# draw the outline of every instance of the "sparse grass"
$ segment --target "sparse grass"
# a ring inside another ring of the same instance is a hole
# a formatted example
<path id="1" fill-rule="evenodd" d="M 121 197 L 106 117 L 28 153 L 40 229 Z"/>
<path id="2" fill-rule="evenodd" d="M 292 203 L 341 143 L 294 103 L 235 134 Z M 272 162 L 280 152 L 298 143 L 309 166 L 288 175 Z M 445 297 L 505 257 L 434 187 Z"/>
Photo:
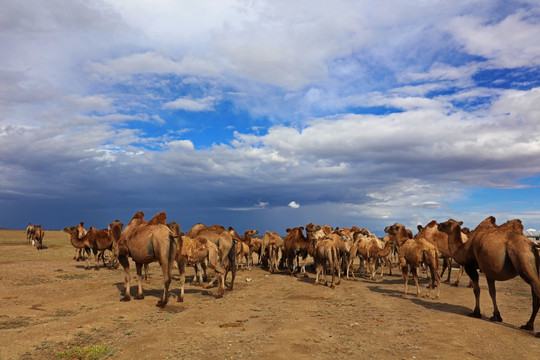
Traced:
<path id="1" fill-rule="evenodd" d="M 29 326 L 31 323 L 31 319 L 30 317 L 22 316 L 17 316 L 17 317 L 4 320 L 0 320 L 0 330 L 3 329 L 14 329 Z"/>
<path id="2" fill-rule="evenodd" d="M 98 345 L 93 345 L 80 347 L 76 346 L 70 349 L 58 352 L 55 353 L 56 358 L 63 359 L 68 359 L 93 360 L 97 360 L 106 358 L 115 353 L 116 349 L 106 344 L 102 344 Z"/>
<path id="3" fill-rule="evenodd" d="M 94 275 L 92 274 L 65 274 L 61 275 L 58 275 L 55 277 L 61 279 L 66 280 L 82 280 L 82 279 L 94 277 Z"/>

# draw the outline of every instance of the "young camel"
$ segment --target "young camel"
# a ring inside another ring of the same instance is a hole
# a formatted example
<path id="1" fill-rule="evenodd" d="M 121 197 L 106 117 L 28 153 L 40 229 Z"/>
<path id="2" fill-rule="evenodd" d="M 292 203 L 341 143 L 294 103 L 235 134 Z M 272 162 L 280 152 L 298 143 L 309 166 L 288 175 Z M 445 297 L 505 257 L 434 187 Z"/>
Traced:
<path id="1" fill-rule="evenodd" d="M 125 272 L 125 294 L 121 301 L 131 301 L 130 288 L 129 256 L 133 259 L 136 264 L 138 288 L 138 292 L 135 299 L 143 299 L 142 282 L 142 269 L 143 265 L 158 261 L 162 269 L 164 280 L 164 289 L 162 298 L 157 302 L 156 306 L 163 307 L 168 303 L 168 292 L 171 281 L 171 273 L 176 254 L 177 244 L 170 230 L 166 225 L 166 214 L 163 212 L 158 213 L 147 223 L 143 218 L 145 213 L 138 211 L 122 232 L 118 225 L 111 226 L 111 231 L 121 232 L 120 236 L 114 246 L 114 251 Z"/>
<path id="2" fill-rule="evenodd" d="M 495 281 L 506 281 L 519 275 L 531 287 L 532 303 L 532 313 L 526 324 L 520 327 L 525 330 L 533 331 L 535 318 L 540 307 L 540 255 L 538 251 L 538 245 L 534 243 L 523 234 L 523 226 L 520 220 L 513 220 L 499 226 L 495 222 L 495 218 L 491 216 L 480 223 L 469 235 L 468 241 L 463 243 L 460 236 L 462 223 L 452 219 L 438 225 L 438 229 L 448 234 L 450 251 L 457 262 L 465 267 L 465 270 L 473 282 L 473 290 L 476 302 L 474 310 L 469 316 L 481 318 L 480 305 L 480 293 L 478 268 L 484 273 L 493 305 L 493 315 L 489 320 L 503 322 L 497 305 Z M 540 337 L 539 332 L 535 336 Z"/>
<path id="3" fill-rule="evenodd" d="M 398 246 L 398 252 L 399 264 L 405 284 L 404 292 L 402 296 L 406 297 L 408 289 L 409 268 L 413 276 L 417 291 L 416 293 L 418 298 L 421 295 L 418 283 L 418 275 L 417 270 L 423 263 L 429 268 L 431 275 L 431 283 L 428 292 L 427 297 L 429 297 L 433 288 L 437 286 L 437 291 L 435 299 L 438 299 L 440 294 L 440 283 L 441 279 L 438 270 L 438 252 L 436 247 L 428 242 L 424 239 L 413 239 L 411 231 L 406 229 L 403 225 L 397 223 L 385 228 L 385 232 L 390 236 L 390 240 L 395 242 Z"/>

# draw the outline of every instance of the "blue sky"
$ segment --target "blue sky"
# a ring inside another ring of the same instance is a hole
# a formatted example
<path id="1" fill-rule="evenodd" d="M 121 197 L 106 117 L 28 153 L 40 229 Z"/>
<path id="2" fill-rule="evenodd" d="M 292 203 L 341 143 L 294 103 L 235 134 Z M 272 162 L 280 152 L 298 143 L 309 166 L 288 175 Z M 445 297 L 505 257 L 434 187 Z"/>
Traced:
<path id="1" fill-rule="evenodd" d="M 161 210 L 187 230 L 197 222 L 235 227 L 240 233 L 249 228 L 285 233 L 285 229 L 311 222 L 336 226 L 360 226 L 382 236 L 384 227 L 398 221 L 410 228 L 435 220 L 459 219 L 472 229 L 487 216 L 494 215 L 499 223 L 519 217 L 527 228 L 540 228 L 539 194 L 540 148 L 540 5 L 537 1 L 298 1 L 229 0 L 225 1 L 90 0 L 4 1 L 0 18 L 0 184 L 0 227 L 25 228 L 29 221 L 54 230 L 81 222 L 100 228 L 117 219 L 127 222 L 138 209 L 149 217 Z"/>

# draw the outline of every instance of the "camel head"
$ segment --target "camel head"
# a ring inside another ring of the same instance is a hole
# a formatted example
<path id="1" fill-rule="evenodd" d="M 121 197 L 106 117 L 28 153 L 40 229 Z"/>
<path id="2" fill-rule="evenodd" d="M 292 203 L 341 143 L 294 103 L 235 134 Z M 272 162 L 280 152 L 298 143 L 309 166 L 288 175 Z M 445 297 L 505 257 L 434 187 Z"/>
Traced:
<path id="1" fill-rule="evenodd" d="M 464 223 L 461 221 L 457 221 L 453 219 L 449 219 L 448 221 L 438 224 L 438 230 L 445 233 L 449 235 L 450 234 L 456 231 L 461 231 L 461 227 Z"/>

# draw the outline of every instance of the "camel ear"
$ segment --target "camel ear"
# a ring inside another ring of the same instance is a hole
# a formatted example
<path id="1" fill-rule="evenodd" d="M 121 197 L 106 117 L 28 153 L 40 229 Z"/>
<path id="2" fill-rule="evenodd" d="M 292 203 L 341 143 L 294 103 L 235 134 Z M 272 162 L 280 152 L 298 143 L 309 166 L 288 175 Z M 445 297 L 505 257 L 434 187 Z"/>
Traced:
<path id="1" fill-rule="evenodd" d="M 303 229 L 304 231 L 304 227 L 302 226 L 298 228 L 302 231 Z"/>
<path id="2" fill-rule="evenodd" d="M 458 222 L 461 227 L 463 225 L 463 221 L 460 221 Z"/>

